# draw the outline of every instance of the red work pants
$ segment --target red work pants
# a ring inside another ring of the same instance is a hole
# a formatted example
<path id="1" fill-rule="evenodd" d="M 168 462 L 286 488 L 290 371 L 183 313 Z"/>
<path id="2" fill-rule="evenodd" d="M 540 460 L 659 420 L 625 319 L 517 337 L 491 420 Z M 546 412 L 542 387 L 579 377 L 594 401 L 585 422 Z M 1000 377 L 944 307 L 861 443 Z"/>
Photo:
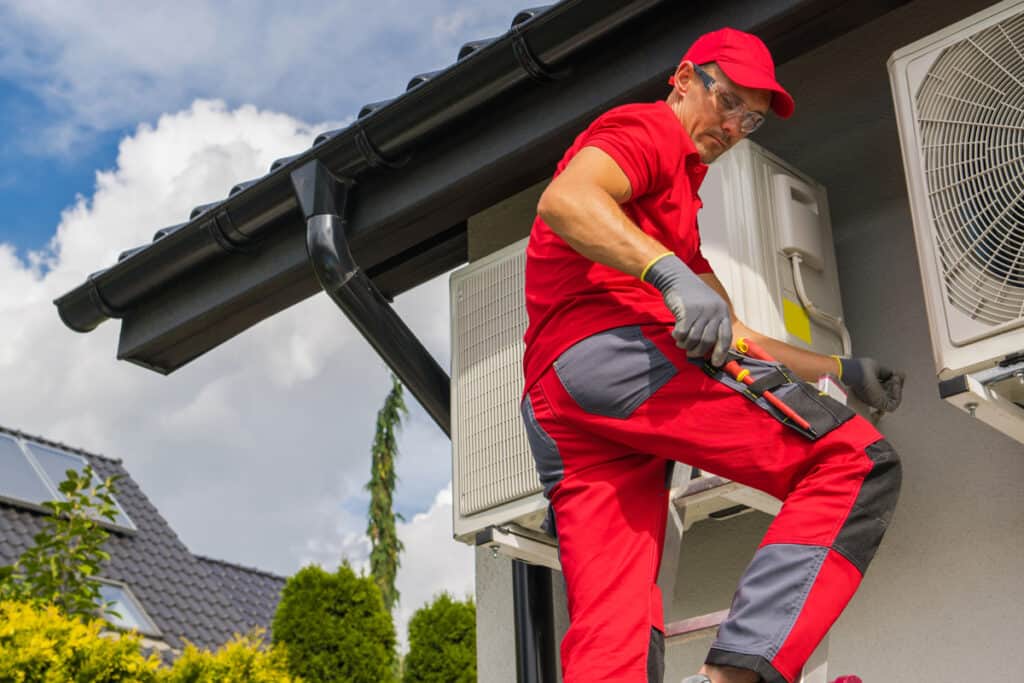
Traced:
<path id="1" fill-rule="evenodd" d="M 898 456 L 870 423 L 800 382 L 775 388 L 776 395 L 796 391 L 801 395 L 786 401 L 808 416 L 817 433 L 808 435 L 783 422 L 777 413 L 731 380 L 710 374 L 674 345 L 668 325 L 617 328 L 582 340 L 564 353 L 523 396 L 523 415 L 538 471 L 553 510 L 568 598 L 570 626 L 561 646 L 564 683 L 660 681 L 663 675 L 663 620 L 661 595 L 656 583 L 667 521 L 669 461 L 680 461 L 765 492 L 785 502 L 742 577 L 730 610 L 706 659 L 710 663 L 751 669 L 769 683 L 791 683 L 853 595 L 890 520 L 901 483 Z M 776 364 L 753 362 L 754 377 L 785 370 Z"/>

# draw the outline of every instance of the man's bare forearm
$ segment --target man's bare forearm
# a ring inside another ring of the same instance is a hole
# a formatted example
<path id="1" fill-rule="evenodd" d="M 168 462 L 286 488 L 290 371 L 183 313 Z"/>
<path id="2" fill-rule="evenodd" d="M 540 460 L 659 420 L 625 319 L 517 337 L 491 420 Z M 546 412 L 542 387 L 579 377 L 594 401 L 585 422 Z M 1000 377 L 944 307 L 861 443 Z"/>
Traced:
<path id="1" fill-rule="evenodd" d="M 788 367 L 802 379 L 806 381 L 814 382 L 824 374 L 831 374 L 836 375 L 838 371 L 838 365 L 835 358 L 797 347 L 777 339 L 755 332 L 738 321 L 733 323 L 734 339 L 745 336 L 761 347 L 771 356 Z"/>

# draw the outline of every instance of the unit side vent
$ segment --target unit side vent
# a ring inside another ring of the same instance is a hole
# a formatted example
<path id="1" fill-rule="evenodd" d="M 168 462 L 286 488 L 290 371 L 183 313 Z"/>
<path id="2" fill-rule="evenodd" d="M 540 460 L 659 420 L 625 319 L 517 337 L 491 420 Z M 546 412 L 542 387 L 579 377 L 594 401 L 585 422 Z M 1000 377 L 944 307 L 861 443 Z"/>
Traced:
<path id="1" fill-rule="evenodd" d="M 455 410 L 453 439 L 459 511 L 462 516 L 475 514 L 541 491 L 519 411 L 520 398 L 523 390 L 522 360 L 527 319 L 523 296 L 525 252 L 521 243 L 507 248 L 452 276 L 453 406 Z"/>

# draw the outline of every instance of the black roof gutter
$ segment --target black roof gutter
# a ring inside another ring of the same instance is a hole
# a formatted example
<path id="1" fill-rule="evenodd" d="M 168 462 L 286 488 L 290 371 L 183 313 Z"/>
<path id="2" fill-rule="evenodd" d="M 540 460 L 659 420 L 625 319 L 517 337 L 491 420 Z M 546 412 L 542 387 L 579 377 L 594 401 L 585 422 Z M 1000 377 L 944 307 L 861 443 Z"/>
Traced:
<path id="1" fill-rule="evenodd" d="M 170 372 L 252 325 L 321 290 L 306 254 L 305 223 L 289 181 L 290 172 L 315 159 L 335 175 L 360 181 L 347 236 L 354 259 L 387 298 L 465 262 L 467 218 L 547 176 L 562 150 L 587 121 L 611 104 L 665 93 L 664 79 L 683 46 L 703 32 L 726 24 L 754 31 L 766 41 L 781 64 L 901 4 L 906 0 L 771 0 L 680 3 L 670 0 L 567 0 L 549 9 L 521 11 L 508 34 L 492 41 L 466 44 L 459 62 L 438 73 L 416 76 L 406 94 L 387 103 L 368 105 L 352 126 L 319 136 L 314 146 L 297 156 L 277 161 L 266 177 L 237 185 L 223 202 L 196 208 L 187 223 L 160 231 L 154 241 L 54 301 L 66 326 L 85 333 L 110 317 L 123 317 L 118 356 L 160 372 Z"/>
<path id="2" fill-rule="evenodd" d="M 356 122 L 346 128 L 321 134 L 309 150 L 275 162 L 267 176 L 238 184 L 225 201 L 195 208 L 187 223 L 167 229 L 168 234 L 157 234 L 153 243 L 121 260 L 116 266 L 89 277 L 86 282 L 54 301 L 64 322 L 71 329 L 87 333 L 108 318 L 119 318 L 169 282 L 226 254 L 253 252 L 267 236 L 301 218 L 289 180 L 289 172 L 315 158 L 341 177 L 361 177 L 367 170 L 399 167 L 407 163 L 421 141 L 437 134 L 465 115 L 531 79 L 551 77 L 536 54 L 556 62 L 655 5 L 662 0 L 570 0 L 547 10 L 526 10 L 517 14 L 511 31 L 492 42 L 480 41 L 463 46 L 458 63 L 442 72 L 414 77 L 409 93 L 390 101 L 365 105 Z"/>

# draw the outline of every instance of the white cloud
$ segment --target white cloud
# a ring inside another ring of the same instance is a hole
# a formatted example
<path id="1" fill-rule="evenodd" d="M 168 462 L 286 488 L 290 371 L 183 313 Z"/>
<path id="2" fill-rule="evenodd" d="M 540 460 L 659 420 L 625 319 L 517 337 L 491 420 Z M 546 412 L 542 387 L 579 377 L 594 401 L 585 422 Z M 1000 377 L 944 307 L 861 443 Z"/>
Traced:
<path id="1" fill-rule="evenodd" d="M 447 592 L 461 601 L 474 595 L 474 550 L 469 546 L 452 540 L 452 487 L 450 481 L 445 488 L 437 492 L 429 509 L 395 525 L 404 548 L 395 584 L 401 598 L 392 612 L 400 649 L 404 652 L 408 649 L 408 622 L 416 611 L 429 603 L 442 592 Z M 369 573 L 369 538 L 364 534 L 351 531 L 351 522 L 338 522 L 335 537 L 311 539 L 307 542 L 302 564 L 318 564 L 331 571 L 338 565 L 337 557 L 362 558 L 350 564 L 357 573 Z"/>
<path id="2" fill-rule="evenodd" d="M 264 0 L 243 3 L 188 0 L 172 3 L 136 3 L 114 2 L 70 3 L 57 0 L 26 0 L 0 5 L 0 71 L 39 98 L 53 115 L 45 133 L 26 137 L 37 153 L 74 152 L 80 140 L 94 131 L 115 130 L 178 108 L 195 97 L 224 99 L 233 105 L 247 102 L 312 119 L 342 118 L 356 113 L 363 104 L 400 95 L 413 75 L 446 67 L 455 61 L 461 43 L 505 32 L 515 11 L 503 3 L 478 3 L 468 6 L 466 0 L 376 0 L 372 2 L 317 0 L 302 3 L 300 12 L 293 5 Z"/>
<path id="3" fill-rule="evenodd" d="M 457 599 L 464 599 L 474 594 L 474 552 L 470 546 L 455 542 L 451 539 L 452 509 L 452 490 L 450 481 L 448 487 L 438 493 L 433 504 L 427 512 L 415 515 L 409 522 L 398 524 L 398 533 L 405 549 L 396 583 L 400 596 L 400 602 L 395 611 L 395 624 L 404 650 L 407 644 L 407 625 L 415 611 L 427 604 L 439 593 L 447 591 Z"/>
<path id="4" fill-rule="evenodd" d="M 97 174 L 96 190 L 65 211 L 48 250 L 28 262 L 19 260 L 11 247 L 0 244 L 0 378 L 0 423 L 122 459 L 129 472 L 194 552 L 288 574 L 306 560 L 332 565 L 346 555 L 357 567 L 366 560 L 364 485 L 369 475 L 369 455 L 376 413 L 390 385 L 387 370 L 371 348 L 326 296 L 318 295 L 259 325 L 167 377 L 115 360 L 117 322 L 107 322 L 88 335 L 76 334 L 62 325 L 51 300 L 82 282 L 88 273 L 113 263 L 119 250 L 150 241 L 156 228 L 180 222 L 194 205 L 224 196 L 233 183 L 264 174 L 273 159 L 307 148 L 316 131 L 332 124 L 311 126 L 292 117 L 247 106 L 230 109 L 219 101 L 198 101 L 184 111 L 161 116 L 154 125 L 142 125 L 120 145 L 116 168 Z M 444 504 L 433 498 L 451 477 L 448 441 L 410 396 L 411 415 L 400 437 L 398 507 L 411 511 L 431 508 L 426 518 L 413 517 L 407 529 L 432 535 L 435 549 L 450 544 L 453 583 L 436 583 L 460 590 L 465 582 L 459 547 L 450 538 L 450 515 L 438 512 Z M 443 365 L 448 363 L 447 278 L 440 278 L 397 299 L 396 308 Z M 410 580 L 423 574 L 421 563 L 418 541 L 412 538 L 402 574 Z M 424 585 L 445 574 L 430 563 Z M 409 588 L 409 600 L 419 600 L 417 588 Z"/>

